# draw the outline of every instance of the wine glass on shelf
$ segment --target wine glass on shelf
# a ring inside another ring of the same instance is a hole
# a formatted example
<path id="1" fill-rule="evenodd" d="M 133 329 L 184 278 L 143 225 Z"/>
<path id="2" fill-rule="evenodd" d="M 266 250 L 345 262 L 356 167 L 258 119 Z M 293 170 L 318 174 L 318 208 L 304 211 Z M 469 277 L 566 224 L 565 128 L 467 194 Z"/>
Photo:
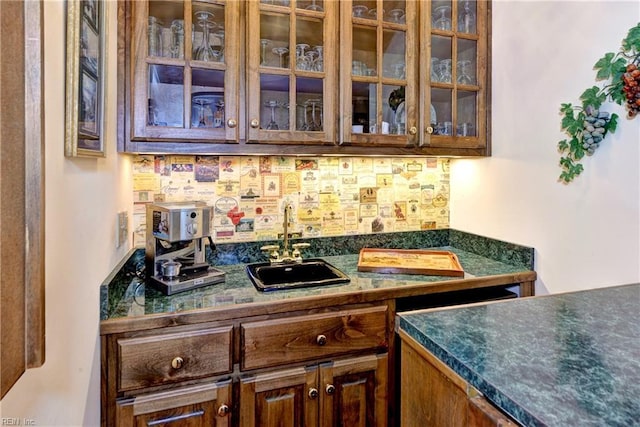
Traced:
<path id="1" fill-rule="evenodd" d="M 368 12 L 368 8 L 364 5 L 356 5 L 352 7 L 352 13 L 353 17 L 360 18 L 364 18 L 366 13 Z"/>
<path id="2" fill-rule="evenodd" d="M 303 70 L 309 70 L 309 65 L 306 58 L 306 51 L 310 46 L 304 43 L 300 43 L 296 45 L 296 69 Z"/>
<path id="3" fill-rule="evenodd" d="M 214 59 L 217 62 L 222 62 L 224 59 L 224 39 L 225 35 L 224 30 L 218 30 L 214 35 L 219 41 L 220 44 L 217 47 L 217 49 L 212 49 L 213 53 Z"/>
<path id="4" fill-rule="evenodd" d="M 207 127 L 205 111 L 206 106 L 210 105 L 211 101 L 201 98 L 197 98 L 193 100 L 194 103 L 199 106 L 199 111 L 198 118 L 199 116 L 197 127 Z"/>
<path id="5" fill-rule="evenodd" d="M 391 17 L 391 22 L 396 23 L 400 23 L 402 22 L 402 18 L 404 15 L 404 10 L 400 9 L 394 9 L 389 12 L 390 19 Z"/>
<path id="6" fill-rule="evenodd" d="M 282 56 L 290 51 L 287 47 L 277 47 L 272 49 L 272 51 L 279 56 L 279 67 L 281 68 L 285 68 L 284 57 Z"/>
<path id="7" fill-rule="evenodd" d="M 279 128 L 278 124 L 275 119 L 275 110 L 278 106 L 278 102 L 275 100 L 268 100 L 265 102 L 265 106 L 269 107 L 271 110 L 271 117 L 270 121 L 267 126 L 266 130 L 278 130 Z"/>
<path id="8" fill-rule="evenodd" d="M 311 106 L 311 120 L 307 127 L 307 130 L 314 131 L 322 131 L 322 126 L 321 122 L 317 117 L 319 114 L 321 106 L 321 99 L 309 99 L 305 102 Z"/>
<path id="9" fill-rule="evenodd" d="M 271 40 L 267 39 L 260 39 L 261 53 L 261 60 L 260 65 L 262 66 L 266 66 L 267 64 L 267 49 L 270 44 L 271 44 Z"/>
<path id="10" fill-rule="evenodd" d="M 451 7 L 446 5 L 444 6 L 440 6 L 435 9 L 435 13 L 434 17 L 438 17 L 434 22 L 434 27 L 439 30 L 444 30 L 446 31 L 451 30 L 451 21 L 450 17 Z"/>
<path id="11" fill-rule="evenodd" d="M 311 4 L 306 7 L 307 10 L 318 11 L 320 12 L 323 11 L 323 7 L 317 4 L 316 0 L 312 0 Z"/>
<path id="12" fill-rule="evenodd" d="M 472 7 L 469 1 L 465 1 L 462 8 L 459 8 L 460 11 L 458 15 L 458 31 L 466 33 L 476 33 L 476 17 Z"/>
<path id="13" fill-rule="evenodd" d="M 323 53 L 323 45 L 313 46 L 314 51 L 317 53 L 317 57 L 315 63 L 315 71 L 317 71 L 322 72 L 324 67 L 323 62 L 324 62 Z"/>
<path id="14" fill-rule="evenodd" d="M 210 45 L 210 32 L 216 25 L 212 20 L 214 17 L 214 13 L 207 11 L 197 11 L 195 14 L 198 26 L 202 28 L 202 40 L 200 46 L 194 51 L 194 59 L 201 61 L 212 61 L 215 57 L 214 52 Z"/>

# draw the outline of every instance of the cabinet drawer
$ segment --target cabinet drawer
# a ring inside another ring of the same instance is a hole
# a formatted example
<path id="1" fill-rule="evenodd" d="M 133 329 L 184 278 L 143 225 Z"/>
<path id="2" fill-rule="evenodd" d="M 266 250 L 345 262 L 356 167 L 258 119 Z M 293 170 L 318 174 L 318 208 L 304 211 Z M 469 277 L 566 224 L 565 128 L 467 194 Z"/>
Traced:
<path id="1" fill-rule="evenodd" d="M 232 368 L 231 347 L 233 326 L 224 327 L 178 333 L 131 338 L 118 339 L 119 369 L 119 391 L 135 389 L 231 372 Z"/>
<path id="2" fill-rule="evenodd" d="M 356 352 L 363 350 L 388 347 L 387 328 L 387 306 L 349 310 L 246 323 L 241 325 L 241 338 L 242 342 L 241 369 L 246 370 L 328 357 Z"/>

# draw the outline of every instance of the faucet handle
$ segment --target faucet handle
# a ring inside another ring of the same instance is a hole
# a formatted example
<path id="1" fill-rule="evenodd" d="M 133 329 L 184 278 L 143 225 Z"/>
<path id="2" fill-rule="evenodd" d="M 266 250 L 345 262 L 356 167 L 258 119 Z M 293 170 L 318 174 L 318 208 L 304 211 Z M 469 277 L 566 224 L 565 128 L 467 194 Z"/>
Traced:
<path id="1" fill-rule="evenodd" d="M 260 248 L 261 251 L 268 252 L 271 260 L 276 260 L 279 258 L 279 253 L 280 247 L 277 245 L 265 245 Z"/>
<path id="2" fill-rule="evenodd" d="M 291 256 L 295 259 L 301 260 L 301 249 L 305 249 L 309 247 L 310 247 L 310 243 L 296 243 L 292 245 L 293 251 Z"/>

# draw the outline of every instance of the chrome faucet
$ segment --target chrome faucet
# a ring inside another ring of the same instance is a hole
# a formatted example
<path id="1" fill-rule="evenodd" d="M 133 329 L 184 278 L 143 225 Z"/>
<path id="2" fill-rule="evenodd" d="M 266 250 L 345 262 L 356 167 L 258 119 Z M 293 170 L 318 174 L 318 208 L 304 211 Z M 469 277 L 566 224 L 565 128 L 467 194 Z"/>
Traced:
<path id="1" fill-rule="evenodd" d="M 287 203 L 284 208 L 283 236 L 282 258 L 286 258 L 290 256 L 289 253 L 289 236 L 288 229 L 290 221 L 290 216 L 292 208 L 291 204 Z"/>
<path id="2" fill-rule="evenodd" d="M 269 259 L 272 264 L 277 263 L 291 263 L 295 262 L 300 263 L 302 262 L 301 249 L 307 248 L 311 245 L 308 243 L 296 243 L 292 245 L 293 252 L 290 252 L 289 247 L 289 228 L 291 221 L 290 216 L 293 208 L 291 204 L 287 203 L 284 208 L 283 235 L 283 244 L 281 254 L 280 251 L 281 249 L 279 245 L 268 245 L 261 247 L 261 250 L 269 253 Z"/>

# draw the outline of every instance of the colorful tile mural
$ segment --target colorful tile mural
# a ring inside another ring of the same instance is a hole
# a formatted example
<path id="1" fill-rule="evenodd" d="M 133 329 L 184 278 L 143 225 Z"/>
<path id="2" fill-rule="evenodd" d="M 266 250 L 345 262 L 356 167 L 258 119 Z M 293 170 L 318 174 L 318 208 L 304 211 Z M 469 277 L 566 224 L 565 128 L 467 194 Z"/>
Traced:
<path id="1" fill-rule="evenodd" d="M 143 245 L 145 233 L 145 205 L 150 202 L 201 200 L 214 207 L 213 237 L 216 242 L 232 242 L 273 240 L 282 237 L 284 205 L 288 203 L 293 207 L 292 224 L 289 229 L 295 237 L 312 237 L 449 228 L 449 160 L 432 158 L 336 157 L 218 156 L 177 155 L 171 156 L 138 155 L 133 160 L 134 230 L 134 245 Z"/>

